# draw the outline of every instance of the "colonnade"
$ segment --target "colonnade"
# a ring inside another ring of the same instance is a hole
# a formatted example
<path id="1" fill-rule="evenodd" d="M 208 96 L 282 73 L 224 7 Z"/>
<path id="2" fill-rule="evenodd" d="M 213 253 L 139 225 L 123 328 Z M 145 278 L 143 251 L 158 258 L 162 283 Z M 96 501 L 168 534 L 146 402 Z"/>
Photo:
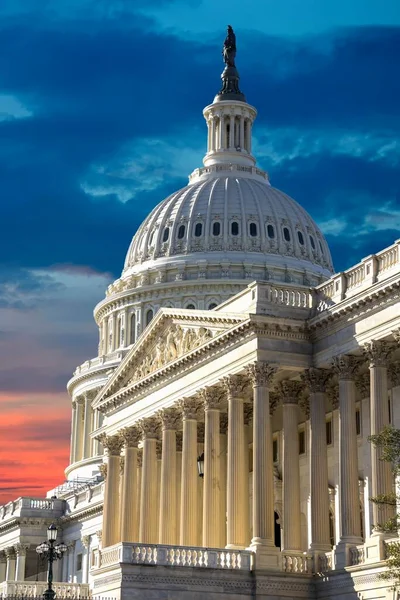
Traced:
<path id="1" fill-rule="evenodd" d="M 283 512 L 284 532 L 282 548 L 288 554 L 301 552 L 300 472 L 298 438 L 299 402 L 304 385 L 308 388 L 310 430 L 309 449 L 310 551 L 318 554 L 331 550 L 329 523 L 329 499 L 326 422 L 327 384 L 333 372 L 338 379 L 340 420 L 339 453 L 340 538 L 337 547 L 339 552 L 361 542 L 357 442 L 355 415 L 355 382 L 359 361 L 352 356 L 340 355 L 333 360 L 332 369 L 307 368 L 301 375 L 301 381 L 288 380 L 274 383 L 277 366 L 261 361 L 251 364 L 240 375 L 230 375 L 214 386 L 200 390 L 195 396 L 182 399 L 174 406 L 165 409 L 112 436 L 104 435 L 101 441 L 108 452 L 108 461 L 104 503 L 103 548 L 121 541 L 193 546 L 239 548 L 249 547 L 265 559 L 265 566 L 276 566 L 278 550 L 274 542 L 274 487 L 270 393 L 272 387 L 279 392 L 282 404 L 283 430 Z M 389 352 L 384 342 L 374 342 L 365 347 L 365 354 L 369 361 L 371 385 L 371 433 L 378 431 L 388 422 L 387 401 L 387 359 Z M 372 494 L 390 492 L 392 482 L 390 472 L 372 446 Z M 253 408 L 252 427 L 253 431 L 252 450 L 253 457 L 252 494 L 248 490 L 248 470 L 249 447 L 246 431 L 244 406 Z M 119 471 L 120 453 L 125 447 L 125 462 L 121 493 L 122 511 L 118 510 L 120 478 Z M 204 479 L 200 479 L 197 472 L 197 457 L 204 449 Z M 177 430 L 182 430 L 182 453 L 176 451 Z M 227 437 L 220 427 L 228 412 Z M 374 506 L 374 524 L 381 522 L 382 516 Z M 157 446 L 161 438 L 161 459 L 157 459 Z M 142 451 L 142 465 L 138 466 L 138 455 Z M 198 433 L 204 426 L 204 440 Z M 252 526 L 249 520 L 251 496 Z"/>
<path id="2" fill-rule="evenodd" d="M 18 543 L 14 545 L 7 547 L 2 551 L 0 553 L 0 582 L 5 581 L 25 581 L 26 557 L 27 551 L 31 545 L 28 544 Z"/>

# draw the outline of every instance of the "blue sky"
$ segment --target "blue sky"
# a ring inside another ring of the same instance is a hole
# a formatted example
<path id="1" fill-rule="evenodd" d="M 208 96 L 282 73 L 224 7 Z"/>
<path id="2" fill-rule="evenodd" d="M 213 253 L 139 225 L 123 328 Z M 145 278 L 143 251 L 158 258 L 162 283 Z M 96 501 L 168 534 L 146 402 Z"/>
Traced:
<path id="1" fill-rule="evenodd" d="M 151 208 L 174 190 L 186 184 L 188 173 L 201 164 L 207 133 L 201 110 L 218 92 L 222 67 L 221 46 L 229 22 L 237 33 L 240 86 L 259 111 L 254 131 L 254 146 L 259 165 L 269 171 L 272 184 L 290 194 L 308 210 L 326 233 L 337 271 L 342 270 L 400 238 L 399 164 L 400 160 L 400 79 L 397 72 L 400 53 L 400 3 L 393 0 L 229 0 L 3 0 L 0 6 L 0 175 L 1 186 L 0 255 L 0 397 L 28 398 L 30 394 L 54 394 L 65 409 L 68 403 L 62 392 L 74 366 L 96 354 L 96 333 L 91 311 L 110 281 L 119 275 L 131 237 Z"/>

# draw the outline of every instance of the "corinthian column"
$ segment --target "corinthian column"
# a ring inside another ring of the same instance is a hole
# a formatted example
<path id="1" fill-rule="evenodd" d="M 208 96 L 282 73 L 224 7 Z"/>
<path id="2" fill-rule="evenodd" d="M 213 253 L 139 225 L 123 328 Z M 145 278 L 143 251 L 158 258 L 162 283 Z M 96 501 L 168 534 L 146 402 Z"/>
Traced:
<path id="1" fill-rule="evenodd" d="M 142 432 L 143 446 L 142 472 L 141 493 L 140 519 L 139 532 L 139 542 L 144 543 L 157 543 L 158 519 L 158 515 L 153 508 L 157 505 L 157 467 L 156 446 L 159 429 L 159 422 L 154 416 L 141 420 L 138 424 Z"/>
<path id="2" fill-rule="evenodd" d="M 167 408 L 157 413 L 162 426 L 162 453 L 161 476 L 160 503 L 159 543 L 164 544 L 174 545 L 178 543 L 177 536 L 176 474 L 176 431 L 179 418 L 179 414 L 175 408 Z"/>
<path id="3" fill-rule="evenodd" d="M 284 524 L 283 549 L 288 552 L 297 552 L 301 550 L 301 521 L 300 498 L 300 479 L 298 430 L 299 412 L 298 405 L 299 399 L 303 386 L 301 382 L 293 381 L 282 381 L 279 387 L 283 406 L 283 502 Z"/>
<path id="4" fill-rule="evenodd" d="M 200 544 L 198 537 L 198 526 L 197 522 L 199 506 L 198 505 L 198 483 L 197 460 L 197 419 L 199 407 L 199 401 L 195 398 L 187 398 L 180 401 L 179 405 L 182 413 L 183 427 L 182 458 L 181 506 L 180 517 L 180 544 L 188 546 L 196 546 Z"/>
<path id="5" fill-rule="evenodd" d="M 72 402 L 72 411 L 71 428 L 70 459 L 70 464 L 73 464 L 75 462 L 76 450 L 76 441 L 77 413 L 77 404 L 74 399 Z"/>
<path id="6" fill-rule="evenodd" d="M 5 552 L 7 560 L 6 573 L 6 578 L 5 576 L 6 581 L 15 581 L 16 569 L 16 560 L 15 549 L 12 547 L 7 547 L 9 548 L 5 548 Z"/>
<path id="7" fill-rule="evenodd" d="M 22 544 L 18 544 L 15 546 L 16 558 L 16 578 L 15 576 L 16 581 L 25 581 L 25 576 L 26 556 L 26 552 L 30 545 Z"/>
<path id="8" fill-rule="evenodd" d="M 0 551 L 0 583 L 1 583 L 6 580 L 6 575 L 7 559 L 6 555 L 4 551 Z"/>
<path id="9" fill-rule="evenodd" d="M 326 411 L 325 407 L 326 399 L 326 384 L 328 372 L 322 369 L 311 368 L 302 373 L 302 378 L 310 391 L 310 400 L 309 404 L 310 416 L 310 473 L 311 537 L 310 550 L 318 552 L 326 552 L 331 550 L 329 527 L 329 498 L 327 452 L 326 435 Z"/>
<path id="10" fill-rule="evenodd" d="M 254 403 L 253 416 L 253 537 L 251 541 L 251 547 L 256 553 L 256 564 L 258 568 L 278 567 L 278 551 L 274 543 L 274 500 L 273 477 L 272 432 L 270 418 L 269 388 L 277 370 L 276 366 L 260 361 L 248 366 L 248 374 L 252 382 Z"/>
<path id="11" fill-rule="evenodd" d="M 76 415 L 75 428 L 75 453 L 74 457 L 76 462 L 82 460 L 83 456 L 83 435 L 84 413 L 84 401 L 83 397 L 77 397 L 76 402 L 76 410 L 75 417 Z"/>
<path id="12" fill-rule="evenodd" d="M 385 341 L 372 341 L 364 346 L 364 353 L 369 362 L 370 376 L 370 405 L 371 435 L 379 434 L 389 423 L 388 390 L 388 361 L 393 349 Z M 371 486 L 372 490 L 372 497 L 390 494 L 393 490 L 393 478 L 390 463 L 382 460 L 382 449 L 370 443 L 372 476 Z M 374 528 L 387 522 L 389 518 L 393 516 L 393 510 L 390 506 L 372 503 L 373 524 Z"/>
<path id="13" fill-rule="evenodd" d="M 245 392 L 247 381 L 242 377 L 235 374 L 224 379 L 225 388 L 228 396 L 228 444 L 227 479 L 227 548 L 244 548 L 249 542 L 248 537 L 249 503 L 248 486 L 246 482 L 246 475 L 247 467 L 245 460 L 244 412 L 243 408 Z"/>
<path id="14" fill-rule="evenodd" d="M 203 389 L 201 395 L 204 404 L 205 414 L 204 467 L 203 515 L 203 547 L 221 547 L 222 543 L 218 522 L 220 515 L 221 492 L 220 487 L 220 414 L 222 395 L 221 389 L 215 388 Z"/>
<path id="15" fill-rule="evenodd" d="M 341 355 L 334 358 L 333 367 L 338 376 L 339 382 L 339 412 L 340 418 L 339 441 L 340 502 L 340 517 L 341 531 L 338 552 L 344 556 L 337 558 L 337 567 L 348 564 L 348 545 L 361 544 L 361 530 L 358 473 L 358 455 L 355 410 L 355 380 L 357 365 L 356 359 L 352 356 Z"/>
<path id="16" fill-rule="evenodd" d="M 120 455 L 123 441 L 119 435 L 108 436 L 104 434 L 98 437 L 107 451 L 108 458 L 107 467 L 107 475 L 105 483 L 103 513 L 103 536 L 102 540 L 103 548 L 116 544 L 119 540 L 119 492 L 120 470 Z"/>
<path id="17" fill-rule="evenodd" d="M 125 451 L 125 455 L 124 470 L 122 488 L 121 515 L 121 521 L 120 538 L 121 542 L 133 542 L 138 541 L 138 531 L 137 490 L 138 480 L 137 475 L 138 453 L 138 444 L 141 434 L 140 430 L 136 425 L 122 430 L 122 435 Z"/>

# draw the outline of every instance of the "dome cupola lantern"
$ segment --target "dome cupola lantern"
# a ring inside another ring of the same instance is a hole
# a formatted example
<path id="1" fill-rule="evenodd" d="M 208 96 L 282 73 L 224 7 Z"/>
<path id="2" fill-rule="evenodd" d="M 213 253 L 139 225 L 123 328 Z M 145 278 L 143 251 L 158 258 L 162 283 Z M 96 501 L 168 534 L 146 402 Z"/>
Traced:
<path id="1" fill-rule="evenodd" d="M 254 166 L 256 161 L 251 152 L 251 134 L 252 126 L 257 114 L 256 109 L 247 103 L 244 95 L 239 88 L 239 75 L 235 64 L 236 50 L 236 36 L 231 26 L 229 25 L 222 52 L 225 64 L 224 70 L 221 76 L 222 82 L 222 87 L 220 91 L 215 97 L 213 103 L 205 108 L 203 112 L 208 128 L 208 138 L 207 153 L 202 161 L 206 167 L 219 164 L 233 164 L 245 166 Z"/>

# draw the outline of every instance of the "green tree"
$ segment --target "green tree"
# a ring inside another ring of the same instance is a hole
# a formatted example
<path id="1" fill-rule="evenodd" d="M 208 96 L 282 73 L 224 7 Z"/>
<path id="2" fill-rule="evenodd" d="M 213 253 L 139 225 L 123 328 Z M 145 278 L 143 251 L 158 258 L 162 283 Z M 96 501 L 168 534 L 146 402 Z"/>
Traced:
<path id="1" fill-rule="evenodd" d="M 376 525 L 376 529 L 397 536 L 399 531 L 400 519 L 399 508 L 400 510 L 400 430 L 387 425 L 380 433 L 369 437 L 369 441 L 376 447 L 380 449 L 380 459 L 390 463 L 392 468 L 396 483 L 396 492 L 388 494 L 383 494 L 370 499 L 376 504 L 392 507 L 394 516 L 390 517 L 387 521 Z M 392 580 L 395 587 L 400 587 L 400 542 L 390 542 L 386 547 L 386 553 L 388 570 L 382 574 L 383 578 Z"/>

